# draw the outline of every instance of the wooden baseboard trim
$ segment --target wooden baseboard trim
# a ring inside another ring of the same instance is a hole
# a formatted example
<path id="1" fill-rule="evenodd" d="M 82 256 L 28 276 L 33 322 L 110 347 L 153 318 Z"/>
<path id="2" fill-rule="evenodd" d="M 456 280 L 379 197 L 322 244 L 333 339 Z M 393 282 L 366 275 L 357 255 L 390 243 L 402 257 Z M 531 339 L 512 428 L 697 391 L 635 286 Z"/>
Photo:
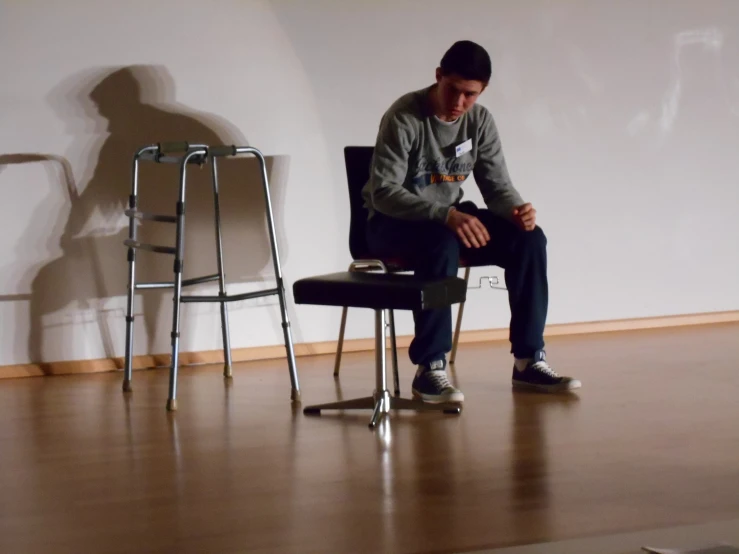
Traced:
<path id="1" fill-rule="evenodd" d="M 722 324 L 739 322 L 739 311 L 725 311 L 708 313 L 612 320 L 549 325 L 545 331 L 545 337 L 549 337 L 644 330 L 680 327 Z M 491 330 L 469 331 L 460 334 L 460 343 L 467 343 L 491 341 L 508 340 L 508 329 L 495 329 Z"/>
<path id="2" fill-rule="evenodd" d="M 549 325 L 544 334 L 548 337 L 628 331 L 730 323 L 739 322 L 739 311 L 720 312 L 657 317 Z M 66 375 L 120 371 L 123 367 L 123 358 L 55 362 L 36 364 L 23 364 L 0 366 L 0 379 L 55 375 Z M 242 362 L 285 358 L 285 345 L 266 346 L 234 349 L 232 355 L 233 362 Z M 460 342 L 465 344 L 508 340 L 508 329 L 500 329 L 464 331 L 460 334 Z M 184 352 L 180 354 L 181 366 L 223 363 L 222 351 L 205 351 L 201 352 Z M 337 340 L 323 342 L 294 344 L 296 357 L 333 354 L 336 350 Z M 133 360 L 135 370 L 169 366 L 170 354 L 137 356 Z M 374 339 L 344 340 L 343 352 L 364 352 L 374 350 Z M 397 347 L 404 348 L 410 345 L 412 336 L 397 336 Z"/>

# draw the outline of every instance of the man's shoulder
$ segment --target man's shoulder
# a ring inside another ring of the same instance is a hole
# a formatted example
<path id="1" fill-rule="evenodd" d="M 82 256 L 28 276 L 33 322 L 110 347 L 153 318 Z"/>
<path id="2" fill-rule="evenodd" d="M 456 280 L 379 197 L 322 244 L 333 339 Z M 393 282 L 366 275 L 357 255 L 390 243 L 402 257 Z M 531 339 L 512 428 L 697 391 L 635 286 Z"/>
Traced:
<path id="1" fill-rule="evenodd" d="M 419 122 L 427 116 L 425 103 L 427 96 L 428 88 L 424 88 L 405 93 L 394 101 L 385 112 L 383 119 L 386 120 L 392 119 L 401 120 L 406 123 Z"/>
<path id="2" fill-rule="evenodd" d="M 485 106 L 479 103 L 476 103 L 469 112 L 470 119 L 479 125 L 483 126 L 491 124 L 494 120 L 491 111 Z"/>

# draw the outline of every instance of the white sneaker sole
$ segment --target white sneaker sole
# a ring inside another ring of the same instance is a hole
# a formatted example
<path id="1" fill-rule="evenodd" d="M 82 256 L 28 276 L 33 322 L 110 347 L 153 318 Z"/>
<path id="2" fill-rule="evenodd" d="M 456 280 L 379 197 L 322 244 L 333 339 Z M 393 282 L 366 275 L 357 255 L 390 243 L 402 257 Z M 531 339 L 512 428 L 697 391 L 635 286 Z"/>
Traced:
<path id="1" fill-rule="evenodd" d="M 412 393 L 413 397 L 421 400 L 424 402 L 432 404 L 453 403 L 460 403 L 464 402 L 464 394 L 460 391 L 447 394 L 442 396 L 438 395 L 429 395 L 419 392 L 412 388 Z"/>
<path id="2" fill-rule="evenodd" d="M 556 385 L 543 385 L 530 383 L 513 379 L 512 382 L 514 388 L 517 388 L 529 390 L 535 390 L 545 392 L 565 392 L 581 388 L 582 384 L 579 380 L 574 379 L 564 383 Z"/>

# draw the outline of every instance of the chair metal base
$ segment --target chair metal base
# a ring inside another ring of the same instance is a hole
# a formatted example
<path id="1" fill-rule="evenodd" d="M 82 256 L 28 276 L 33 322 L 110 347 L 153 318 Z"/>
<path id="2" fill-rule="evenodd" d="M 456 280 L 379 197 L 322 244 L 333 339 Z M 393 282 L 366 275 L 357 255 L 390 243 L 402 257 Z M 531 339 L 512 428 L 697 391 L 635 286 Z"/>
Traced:
<path id="1" fill-rule="evenodd" d="M 395 391 L 396 396 L 400 395 L 398 372 L 397 350 L 393 310 L 388 310 L 389 314 L 388 322 L 390 330 L 390 338 L 393 367 L 393 372 Z M 348 312 L 348 308 L 343 306 L 333 372 L 334 378 L 339 376 L 343 350 L 344 338 Z M 461 331 L 461 327 L 465 304 L 463 301 L 459 306 L 456 322 L 449 362 L 450 365 L 454 365 L 456 361 L 456 357 Z M 379 270 L 383 272 L 388 272 L 385 266 L 381 261 L 373 260 L 359 260 L 351 263 L 349 267 L 349 271 L 356 271 Z M 466 266 L 464 274 L 465 283 L 469 283 L 471 268 Z"/>
<path id="2" fill-rule="evenodd" d="M 433 404 L 414 399 L 409 399 L 391 395 L 387 387 L 385 331 L 385 310 L 375 310 L 375 346 L 376 368 L 376 389 L 373 395 L 359 398 L 329 403 L 308 406 L 302 411 L 306 415 L 320 415 L 322 410 L 345 410 L 372 409 L 373 413 L 369 425 L 370 429 L 376 427 L 381 418 L 393 410 L 440 411 L 449 414 L 461 414 L 461 404 L 453 403 L 445 403 Z"/>
<path id="3" fill-rule="evenodd" d="M 393 375 L 393 381 L 396 396 L 400 396 L 400 390 L 398 368 L 398 362 L 394 314 L 393 310 L 389 309 L 387 318 L 385 325 L 390 329 L 390 343 L 392 359 Z M 334 377 L 338 377 L 340 369 L 348 310 L 348 306 L 343 306 L 339 334 L 333 373 Z M 355 260 L 349 266 L 349 271 L 369 271 L 378 270 L 383 273 L 389 272 L 385 264 L 379 260 L 369 260 Z"/>
<path id="4" fill-rule="evenodd" d="M 446 414 L 461 414 L 461 405 L 452 403 L 436 404 L 431 404 L 418 400 L 392 396 L 386 389 L 379 397 L 371 396 L 337 402 L 311 406 L 304 408 L 304 415 L 320 415 L 322 410 L 337 410 L 370 409 L 374 411 L 369 424 L 369 428 L 374 428 L 383 416 L 394 410 L 437 411 L 441 411 Z"/>

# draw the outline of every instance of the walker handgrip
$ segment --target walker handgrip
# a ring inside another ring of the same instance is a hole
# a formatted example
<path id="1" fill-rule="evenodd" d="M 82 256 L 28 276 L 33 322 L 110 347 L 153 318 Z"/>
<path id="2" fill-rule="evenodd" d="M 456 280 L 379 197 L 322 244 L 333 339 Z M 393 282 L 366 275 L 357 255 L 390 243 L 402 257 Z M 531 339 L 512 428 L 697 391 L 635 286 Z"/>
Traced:
<path id="1" fill-rule="evenodd" d="M 230 156 L 236 156 L 236 147 L 233 145 L 223 145 L 221 146 L 215 146 L 209 148 L 210 153 L 213 157 Z"/>
<path id="2" fill-rule="evenodd" d="M 159 144 L 159 149 L 161 154 L 169 154 L 179 152 L 186 152 L 189 148 L 188 142 L 167 142 Z"/>

